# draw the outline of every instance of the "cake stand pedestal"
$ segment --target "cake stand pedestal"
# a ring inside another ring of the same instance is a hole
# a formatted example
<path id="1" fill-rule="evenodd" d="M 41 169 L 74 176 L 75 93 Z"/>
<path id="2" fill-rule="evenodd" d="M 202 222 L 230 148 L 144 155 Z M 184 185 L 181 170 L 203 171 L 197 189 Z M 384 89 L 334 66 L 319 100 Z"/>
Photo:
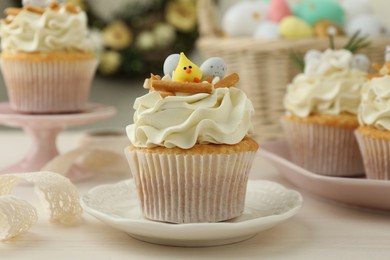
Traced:
<path id="1" fill-rule="evenodd" d="M 8 103 L 0 103 L 0 124 L 12 127 L 17 127 L 22 128 L 27 135 L 32 139 L 32 144 L 29 151 L 21 161 L 4 169 L 0 170 L 0 174 L 28 172 L 40 171 L 44 165 L 59 154 L 56 144 L 58 134 L 67 127 L 90 123 L 108 118 L 115 115 L 116 111 L 114 107 L 97 104 L 89 104 L 85 110 L 79 113 L 59 114 L 21 114 L 13 111 Z M 77 172 L 66 175 L 71 179 L 78 180 L 86 178 L 82 172 Z"/>

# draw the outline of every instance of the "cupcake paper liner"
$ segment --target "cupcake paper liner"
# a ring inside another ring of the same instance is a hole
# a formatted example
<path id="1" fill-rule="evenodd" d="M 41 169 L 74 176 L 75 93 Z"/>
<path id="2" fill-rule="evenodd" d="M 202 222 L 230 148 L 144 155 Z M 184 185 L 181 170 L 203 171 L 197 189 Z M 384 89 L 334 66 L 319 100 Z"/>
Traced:
<path id="1" fill-rule="evenodd" d="M 357 138 L 363 159 L 364 165 L 366 172 L 366 177 L 369 179 L 390 180 L 390 141 L 386 140 L 377 139 L 368 137 L 361 134 L 357 131 L 355 131 L 356 138 Z"/>
<path id="2" fill-rule="evenodd" d="M 27 113 L 53 113 L 76 112 L 85 109 L 89 96 L 92 81 L 98 62 L 94 60 L 66 61 L 32 62 L 7 60 L 2 59 L 0 63 L 6 84 L 11 107 L 15 111 Z"/>
<path id="3" fill-rule="evenodd" d="M 152 220 L 175 223 L 185 223 L 216 222 L 230 219 L 241 215 L 244 209 L 246 189 L 249 172 L 256 152 L 245 152 L 233 154 L 186 155 L 163 154 L 125 150 L 135 182 L 142 211 L 145 217 Z"/>
<path id="4" fill-rule="evenodd" d="M 314 124 L 292 122 L 287 120 L 281 120 L 289 146 L 293 162 L 298 165 L 314 173 L 330 176 L 356 176 L 364 174 L 364 168 L 362 159 L 356 139 L 354 135 L 354 130 L 352 129 Z"/>

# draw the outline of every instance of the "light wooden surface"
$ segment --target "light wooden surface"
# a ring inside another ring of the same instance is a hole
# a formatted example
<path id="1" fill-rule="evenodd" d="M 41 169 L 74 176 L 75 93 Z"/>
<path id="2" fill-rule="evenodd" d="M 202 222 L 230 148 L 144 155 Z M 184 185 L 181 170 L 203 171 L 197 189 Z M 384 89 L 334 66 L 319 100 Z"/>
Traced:
<path id="1" fill-rule="evenodd" d="M 18 186 L 14 191 L 14 195 L 27 199 L 39 210 L 39 221 L 26 233 L 10 241 L 0 243 L 0 259 L 179 259 L 390 259 L 390 213 L 366 210 L 343 205 L 323 199 L 301 191 L 304 199 L 304 205 L 300 212 L 291 219 L 272 229 L 261 233 L 249 240 L 236 244 L 206 248 L 185 248 L 161 246 L 138 241 L 121 232 L 107 226 L 92 217 L 85 214 L 83 224 L 71 227 L 66 227 L 49 223 L 46 216 L 42 212 L 31 186 Z M 20 132 L 14 131 L 0 131 L 0 169 L 18 160 L 28 149 L 29 139 Z M 296 189 L 281 177 L 277 173 L 273 167 L 261 158 L 257 158 L 251 177 L 272 180 L 292 189 Z M 81 132 L 65 132 L 59 136 L 58 145 L 62 152 L 72 149 L 76 144 Z M 92 187 L 105 182 L 113 183 L 119 180 L 113 178 L 98 176 L 87 181 L 76 184 L 82 195 Z"/>

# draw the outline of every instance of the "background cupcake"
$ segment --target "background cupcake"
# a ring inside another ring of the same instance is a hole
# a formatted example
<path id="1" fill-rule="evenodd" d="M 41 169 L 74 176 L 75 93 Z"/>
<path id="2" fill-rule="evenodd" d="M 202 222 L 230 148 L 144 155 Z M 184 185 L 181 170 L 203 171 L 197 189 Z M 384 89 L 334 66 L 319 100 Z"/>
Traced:
<path id="1" fill-rule="evenodd" d="M 367 58 L 362 55 L 355 55 L 347 49 L 334 50 L 330 48 L 324 52 L 312 51 L 308 52 L 305 57 L 305 67 L 304 72 L 296 76 L 293 81 L 288 87 L 284 102 L 287 112 L 282 122 L 289 145 L 293 161 L 308 170 L 321 175 L 338 176 L 349 176 L 360 175 L 364 173 L 361 156 L 353 132 L 358 126 L 357 112 L 361 97 L 361 90 L 365 80 L 365 74 L 370 64 Z"/>
<path id="2" fill-rule="evenodd" d="M 177 223 L 215 222 L 230 219 L 241 215 L 244 209 L 245 195 L 248 176 L 258 146 L 256 142 L 246 135 L 252 130 L 251 117 L 253 105 L 242 91 L 234 87 L 213 88 L 217 86 L 207 82 L 195 83 L 196 78 L 202 79 L 202 73 L 196 65 L 188 62 L 182 66 L 180 61 L 174 75 L 181 79 L 186 76 L 187 82 L 174 82 L 168 74 L 161 80 L 157 77 L 147 80 L 145 84 L 155 90 L 159 86 L 174 86 L 162 92 L 153 91 L 135 100 L 134 124 L 127 126 L 127 132 L 132 145 L 125 150 L 136 185 L 142 210 L 145 217 L 153 220 Z M 210 89 L 210 93 L 191 93 L 195 88 L 197 92 L 204 92 L 204 89 Z M 183 93 L 189 87 L 193 88 L 189 92 Z M 166 96 L 167 90 L 172 95 Z M 182 70 L 185 74 L 179 76 Z M 175 91 L 175 86 L 180 86 Z M 198 75 L 192 75 L 194 71 Z"/>
<path id="3" fill-rule="evenodd" d="M 390 63 L 386 63 L 381 70 L 379 75 L 375 75 L 364 87 L 363 90 L 362 101 L 358 112 L 360 126 L 356 133 L 363 158 L 367 178 L 371 179 L 390 180 L 390 166 L 389 162 L 390 154 L 390 77 L 389 73 Z"/>
<path id="4" fill-rule="evenodd" d="M 6 84 L 11 106 L 15 111 L 30 113 L 51 113 L 76 112 L 84 109 L 88 101 L 91 84 L 96 68 L 97 62 L 92 53 L 92 44 L 88 38 L 87 17 L 79 8 L 54 2 L 47 7 L 25 5 L 22 9 L 14 8 L 6 9 L 7 17 L 1 21 L 0 31 L 2 51 L 0 59 L 0 63 Z"/>

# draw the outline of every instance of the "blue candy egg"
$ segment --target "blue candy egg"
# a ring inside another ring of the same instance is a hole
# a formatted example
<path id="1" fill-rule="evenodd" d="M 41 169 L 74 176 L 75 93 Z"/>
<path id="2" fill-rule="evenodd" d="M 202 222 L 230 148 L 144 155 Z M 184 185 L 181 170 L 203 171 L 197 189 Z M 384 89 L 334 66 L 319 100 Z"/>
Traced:
<path id="1" fill-rule="evenodd" d="M 173 72 L 176 68 L 178 64 L 180 57 L 180 55 L 178 54 L 170 54 L 165 60 L 163 65 L 163 69 L 164 75 L 168 75 L 169 74 L 172 78 L 172 74 Z"/>
<path id="2" fill-rule="evenodd" d="M 343 25 L 344 21 L 344 11 L 340 4 L 333 0 L 304 0 L 299 3 L 293 6 L 293 14 L 297 16 L 312 25 L 316 24 L 319 20 L 330 20 L 335 22 L 340 25 Z"/>

